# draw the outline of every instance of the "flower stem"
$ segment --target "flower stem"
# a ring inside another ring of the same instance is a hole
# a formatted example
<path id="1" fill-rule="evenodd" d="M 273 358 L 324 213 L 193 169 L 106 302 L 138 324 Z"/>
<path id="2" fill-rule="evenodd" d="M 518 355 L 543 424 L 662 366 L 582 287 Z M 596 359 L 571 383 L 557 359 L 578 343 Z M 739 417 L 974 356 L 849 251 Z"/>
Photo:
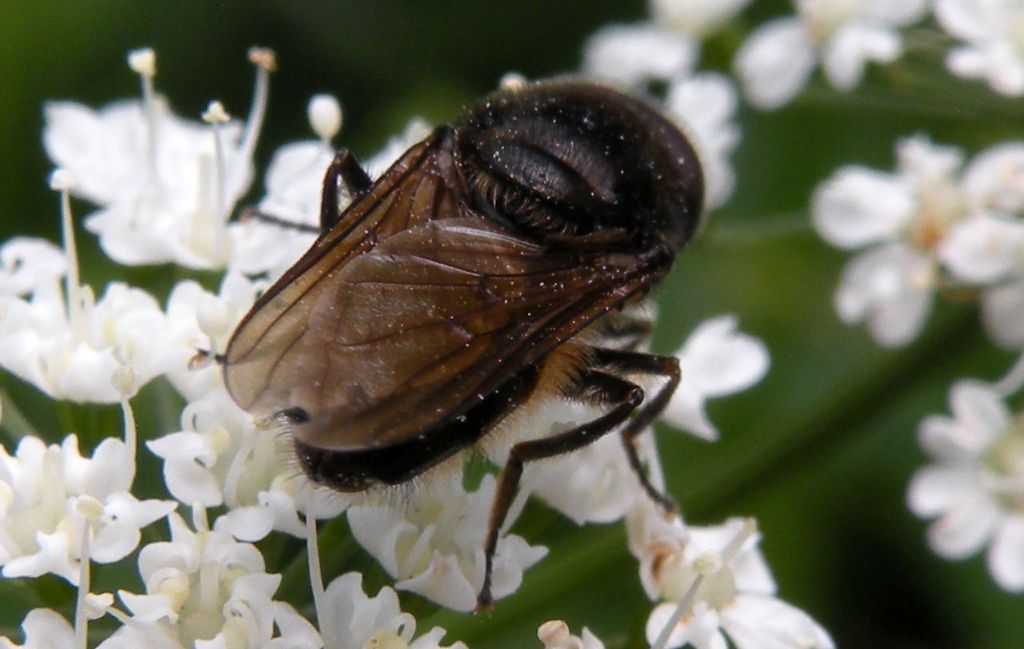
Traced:
<path id="1" fill-rule="evenodd" d="M 331 636 L 331 627 L 324 624 L 328 619 L 318 545 L 317 524 L 311 492 L 307 497 L 307 503 L 305 517 L 307 556 L 310 586 L 313 597 L 318 626 L 325 649 L 333 649 L 337 646 Z"/>
<path id="2" fill-rule="evenodd" d="M 63 244 L 65 253 L 67 259 L 66 292 L 68 319 L 72 332 L 77 336 L 80 332 L 80 320 L 81 302 L 79 270 L 69 191 L 65 186 L 60 191 Z"/>
<path id="3" fill-rule="evenodd" d="M 92 519 L 87 515 L 84 522 L 80 542 L 80 561 L 81 565 L 75 604 L 74 625 L 75 645 L 77 649 L 87 649 L 88 631 L 88 617 L 86 613 L 86 601 L 91 589 L 91 572 L 90 543 L 92 527 Z"/>

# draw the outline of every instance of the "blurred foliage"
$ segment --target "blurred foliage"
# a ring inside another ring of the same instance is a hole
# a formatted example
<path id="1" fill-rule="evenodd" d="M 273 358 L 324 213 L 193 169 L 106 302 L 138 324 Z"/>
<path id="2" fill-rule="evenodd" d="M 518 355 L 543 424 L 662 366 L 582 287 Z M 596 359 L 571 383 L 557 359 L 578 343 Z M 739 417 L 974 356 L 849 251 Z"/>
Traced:
<path id="1" fill-rule="evenodd" d="M 1020 134 L 1020 104 L 995 100 L 983 86 L 951 81 L 941 69 L 941 56 L 925 45 L 886 70 L 873 70 L 862 90 L 840 96 L 817 82 L 792 106 L 771 114 L 742 108 L 743 141 L 734 159 L 738 177 L 737 193 L 686 253 L 661 291 L 662 316 L 655 343 L 658 350 L 673 350 L 702 318 L 726 312 L 738 313 L 743 329 L 763 338 L 773 354 L 773 371 L 756 389 L 710 406 L 724 439 L 712 445 L 664 429 L 659 436 L 670 484 L 691 523 L 713 523 L 732 515 L 757 516 L 782 597 L 813 614 L 843 647 L 903 648 L 934 647 L 1017 648 L 1024 633 L 1024 599 L 997 590 L 979 558 L 956 564 L 938 560 L 924 545 L 925 524 L 912 518 L 903 503 L 910 474 L 924 462 L 915 440 L 916 424 L 927 414 L 945 411 L 948 386 L 959 377 L 997 378 L 1012 360 L 985 341 L 973 306 L 942 305 L 917 343 L 901 351 L 880 350 L 861 330 L 842 327 L 832 309 L 832 294 L 845 257 L 824 245 L 808 226 L 807 203 L 813 187 L 843 163 L 892 168 L 894 139 L 917 132 L 973 150 Z M 111 0 L 9 0 L 0 5 L 0 154 L 5 160 L 0 178 L 0 241 L 18 233 L 58 238 L 56 198 L 45 186 L 50 166 L 41 147 L 42 103 L 64 97 L 96 106 L 137 93 L 137 78 L 124 65 L 127 50 L 148 44 L 159 52 L 157 85 L 179 114 L 195 116 L 215 97 L 238 115 L 247 109 L 253 76 L 244 54 L 251 43 L 272 46 L 280 59 L 258 161 L 263 169 L 272 150 L 285 141 L 309 137 L 304 108 L 309 95 L 327 90 L 343 99 L 347 117 L 340 141 L 363 156 L 374 151 L 414 113 L 436 122 L 450 119 L 462 104 L 492 89 L 503 73 L 514 69 L 533 79 L 574 70 L 585 37 L 606 22 L 639 20 L 646 9 L 640 0 L 541 1 L 210 2 L 138 3 Z M 578 527 L 534 503 L 516 529 L 530 540 L 551 545 L 551 555 L 526 575 L 523 589 L 486 617 L 440 612 L 414 596 L 403 595 L 403 604 L 420 616 L 421 630 L 438 623 L 474 647 L 536 647 L 535 628 L 546 619 L 565 618 L 575 631 L 588 624 L 611 647 L 638 646 L 650 604 L 642 593 L 621 525 Z M 34 390 L 4 376 L 0 384 L 24 417 L 7 408 L 3 432 L 10 437 L 33 429 L 52 439 L 79 430 L 90 444 L 121 429 L 117 408 L 53 407 Z M 0 583 L 0 598 L 19 605 L 0 607 L 0 633 L 18 637 L 21 608 L 46 603 L 68 609 L 72 595 L 59 579 Z M 98 285 L 116 275 L 163 295 L 184 272 L 166 267 L 122 271 L 101 256 L 93 237 L 81 232 L 84 279 Z M 324 561 L 327 571 L 368 570 L 367 587 L 386 583 L 386 578 L 347 536 L 344 520 L 324 530 Z M 136 399 L 144 440 L 177 428 L 177 402 L 168 385 L 156 382 Z M 262 543 L 271 565 L 285 572 L 282 597 L 308 602 L 300 545 L 279 537 Z M 783 2 L 759 2 L 746 13 L 747 24 L 732 26 L 706 46 L 705 61 L 724 68 L 752 21 L 787 10 Z M 97 590 L 138 584 L 131 561 L 118 568 L 99 567 Z M 160 466 L 144 449 L 140 454 L 140 491 L 149 497 L 159 492 Z"/>

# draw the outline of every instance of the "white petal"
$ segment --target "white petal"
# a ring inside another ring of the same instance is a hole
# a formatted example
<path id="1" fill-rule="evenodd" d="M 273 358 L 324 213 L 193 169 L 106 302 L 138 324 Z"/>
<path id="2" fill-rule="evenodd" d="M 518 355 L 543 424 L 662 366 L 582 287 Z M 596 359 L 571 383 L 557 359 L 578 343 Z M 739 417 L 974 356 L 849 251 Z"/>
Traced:
<path id="1" fill-rule="evenodd" d="M 896 236 L 914 214 L 916 206 L 913 188 L 896 176 L 859 167 L 842 167 L 832 177 L 817 188 L 812 199 L 813 222 L 819 234 L 828 242 L 838 247 L 852 249 Z"/>
<path id="2" fill-rule="evenodd" d="M 835 645 L 827 631 L 803 611 L 785 602 L 769 596 L 741 594 L 721 612 L 722 625 L 739 649 L 784 649 L 788 648 L 833 649 Z"/>
<path id="3" fill-rule="evenodd" d="M 683 74 L 693 67 L 696 56 L 696 46 L 691 40 L 680 34 L 658 28 L 646 23 L 633 25 L 610 25 L 599 30 L 588 39 L 585 45 L 582 69 L 586 75 L 604 79 L 629 87 L 651 79 L 669 79 Z"/>
<path id="4" fill-rule="evenodd" d="M 291 605 L 284 602 L 274 601 L 273 606 L 274 621 L 279 631 L 279 637 L 273 639 L 266 645 L 266 649 L 321 649 L 323 645 L 322 639 L 314 626 L 297 612 Z"/>
<path id="5" fill-rule="evenodd" d="M 747 389 L 761 380 L 768 371 L 770 360 L 766 347 L 760 339 L 738 332 L 738 319 L 733 315 L 725 315 L 703 321 L 690 336 L 679 355 L 683 382 L 693 386 L 697 392 L 708 397 L 720 397 Z"/>
<path id="6" fill-rule="evenodd" d="M 950 390 L 950 405 L 957 422 L 962 428 L 963 434 L 978 454 L 984 451 L 1006 428 L 1010 423 L 1011 412 L 994 389 L 983 383 L 971 380 L 963 380 L 955 383 Z"/>
<path id="7" fill-rule="evenodd" d="M 983 40 L 990 35 L 982 4 L 973 0 L 935 0 L 934 13 L 936 18 L 942 27 L 951 34 L 970 41 Z"/>
<path id="8" fill-rule="evenodd" d="M 907 497 L 908 506 L 913 513 L 922 518 L 932 518 L 969 502 L 975 502 L 985 498 L 985 492 L 981 485 L 977 469 L 973 467 L 952 467 L 939 465 L 922 468 L 915 473 L 908 488 Z"/>
<path id="9" fill-rule="evenodd" d="M 217 456 L 203 437 L 197 433 L 188 432 L 170 434 L 156 440 L 147 441 L 146 445 L 152 452 L 165 460 L 163 469 L 164 479 L 168 489 L 173 496 L 182 502 L 191 503 L 199 502 L 208 507 L 217 506 L 223 503 L 223 496 L 219 483 L 208 467 L 215 463 Z"/>
<path id="10" fill-rule="evenodd" d="M 225 532 L 242 541 L 258 541 L 267 536 L 274 528 L 273 524 L 274 520 L 272 513 L 268 508 L 251 506 L 231 509 L 216 520 L 215 525 L 216 530 Z"/>
<path id="11" fill-rule="evenodd" d="M 623 518 L 639 494 L 639 482 L 629 465 L 620 439 L 615 435 L 607 435 L 596 442 L 572 453 L 571 457 L 555 458 L 528 465 L 519 489 L 525 489 L 544 500 L 547 504 L 581 525 L 587 522 L 612 522 Z"/>
<path id="12" fill-rule="evenodd" d="M 51 534 L 36 532 L 36 538 L 38 549 L 34 554 L 20 556 L 13 559 L 4 564 L 2 573 L 4 577 L 10 578 L 19 577 L 37 577 L 50 573 L 60 576 L 73 584 L 77 584 L 80 576 L 80 566 L 77 560 L 73 560 L 70 553 L 70 543 L 65 532 L 58 531 Z"/>
<path id="13" fill-rule="evenodd" d="M 1016 142 L 1007 142 L 989 148 L 975 156 L 964 171 L 962 183 L 969 205 L 975 209 L 995 210 L 1005 213 L 1019 212 L 1024 210 L 1024 143 Z"/>
<path id="14" fill-rule="evenodd" d="M 859 84 L 862 78 L 865 64 L 869 61 L 887 63 L 896 59 L 901 51 L 901 39 L 895 31 L 883 27 L 854 23 L 845 25 L 833 36 L 824 53 L 823 60 L 823 69 L 828 80 L 836 88 L 847 91 Z"/>
<path id="15" fill-rule="evenodd" d="M 648 618 L 645 629 L 645 635 L 649 644 L 653 644 L 671 619 L 676 607 L 675 603 L 662 603 L 655 607 Z M 668 649 L 675 649 L 688 643 L 690 638 L 687 622 L 685 617 L 675 627 L 672 631 L 665 646 Z"/>
<path id="16" fill-rule="evenodd" d="M 996 532 L 987 556 L 989 570 L 995 582 L 1003 589 L 1012 592 L 1024 592 L 1024 518 L 1018 515 L 1009 517 L 999 528 Z"/>
<path id="17" fill-rule="evenodd" d="M 67 264 L 62 250 L 50 242 L 43 239 L 24 237 L 16 237 L 9 240 L 0 247 L 0 295 L 25 295 L 34 290 L 41 282 L 51 282 L 65 273 Z"/>
<path id="18" fill-rule="evenodd" d="M 816 55 L 801 21 L 794 18 L 779 18 L 765 23 L 756 29 L 747 39 L 738 52 L 734 61 L 734 70 L 741 82 L 748 100 L 757 107 L 765 109 L 779 108 L 798 94 L 810 76 L 816 62 Z"/>
<path id="19" fill-rule="evenodd" d="M 651 0 L 650 11 L 655 21 L 673 30 L 686 34 L 692 38 L 699 40 L 731 19 L 752 0 Z"/>
<path id="20" fill-rule="evenodd" d="M 986 543 L 1000 521 L 1000 514 L 995 504 L 988 497 L 980 497 L 957 504 L 928 528 L 927 537 L 930 546 L 936 554 L 949 559 L 960 559 L 974 554 Z"/>
<path id="21" fill-rule="evenodd" d="M 997 282 L 1013 271 L 1024 266 L 1024 221 L 1003 217 L 997 214 L 978 213 L 955 223 L 940 244 L 938 252 L 940 259 L 954 275 L 967 282 L 983 284 Z"/>
<path id="22" fill-rule="evenodd" d="M 73 649 L 76 645 L 73 629 L 68 621 L 54 610 L 37 608 L 28 612 L 21 625 L 24 636 L 24 645 L 16 645 L 5 636 L 0 637 L 0 647 L 7 649 Z"/>
<path id="23" fill-rule="evenodd" d="M 911 341 L 922 329 L 931 306 L 934 280 L 934 268 L 931 260 L 898 243 L 894 243 L 865 252 L 853 259 L 844 270 L 836 296 L 836 308 L 841 319 L 848 324 L 867 320 L 870 333 L 879 344 L 888 347 L 901 346 Z"/>
<path id="24" fill-rule="evenodd" d="M 739 142 L 740 132 L 735 122 L 735 114 L 737 103 L 736 91 L 731 81 L 725 76 L 712 73 L 704 73 L 675 80 L 669 88 L 665 102 L 665 109 L 689 137 L 697 151 L 704 174 L 705 186 L 705 209 L 713 209 L 724 204 L 731 194 L 734 186 L 734 175 L 729 158 Z"/>
<path id="25" fill-rule="evenodd" d="M 981 302 L 983 321 L 990 335 L 996 343 L 1007 348 L 1018 349 L 1024 346 L 1024 278 L 1023 279 L 984 291 L 981 297 Z"/>
<path id="26" fill-rule="evenodd" d="M 477 588 L 469 582 L 458 564 L 456 557 L 450 555 L 445 557 L 435 553 L 426 569 L 421 571 L 413 578 L 400 581 L 395 584 L 396 589 L 411 591 L 421 595 L 445 608 L 462 612 L 472 612 L 476 603 Z"/>
<path id="27" fill-rule="evenodd" d="M 685 384 L 681 384 L 672 397 L 661 417 L 665 422 L 674 427 L 691 433 L 708 441 L 716 441 L 719 437 L 719 432 L 710 420 L 706 413 L 703 395 Z"/>
<path id="28" fill-rule="evenodd" d="M 869 16 L 895 26 L 906 26 L 922 19 L 930 8 L 928 0 L 900 0 L 896 2 L 892 0 L 870 0 L 868 11 Z"/>

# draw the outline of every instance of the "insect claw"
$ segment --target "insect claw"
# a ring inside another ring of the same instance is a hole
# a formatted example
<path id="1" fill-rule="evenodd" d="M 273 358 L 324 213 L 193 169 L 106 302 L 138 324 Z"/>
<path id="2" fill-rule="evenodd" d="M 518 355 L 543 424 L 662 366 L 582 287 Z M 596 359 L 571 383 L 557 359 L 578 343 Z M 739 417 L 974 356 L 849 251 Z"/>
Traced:
<path id="1" fill-rule="evenodd" d="M 478 596 L 476 605 L 474 611 L 475 614 L 488 614 L 492 612 L 493 608 L 493 598 L 489 592 L 481 592 Z"/>

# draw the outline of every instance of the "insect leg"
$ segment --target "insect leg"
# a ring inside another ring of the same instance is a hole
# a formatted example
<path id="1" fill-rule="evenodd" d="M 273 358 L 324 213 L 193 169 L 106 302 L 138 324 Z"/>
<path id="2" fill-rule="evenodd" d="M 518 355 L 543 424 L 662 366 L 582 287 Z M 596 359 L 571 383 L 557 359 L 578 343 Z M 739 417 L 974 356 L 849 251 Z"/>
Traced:
<path id="1" fill-rule="evenodd" d="M 284 219 L 261 211 L 256 206 L 248 206 L 242 209 L 239 219 L 240 221 L 253 220 L 291 230 L 316 234 L 320 232 L 319 227 Z"/>
<path id="2" fill-rule="evenodd" d="M 678 386 L 681 377 L 678 359 L 673 356 L 662 356 L 623 350 L 598 348 L 594 350 L 596 356 L 594 365 L 617 373 L 662 376 L 668 379 L 651 399 L 636 411 L 636 415 L 621 431 L 622 440 L 631 466 L 638 476 L 645 491 L 652 499 L 668 511 L 676 511 L 676 504 L 672 499 L 652 485 L 640 459 L 636 446 L 636 439 L 664 410 Z"/>
<path id="3" fill-rule="evenodd" d="M 346 192 L 354 199 L 359 197 L 371 187 L 373 182 L 352 153 L 346 149 L 341 149 L 335 156 L 327 170 L 324 179 L 321 200 L 320 225 L 320 232 L 325 232 L 334 226 L 340 218 L 341 214 L 338 203 L 338 189 L 339 181 Z"/>
<path id="4" fill-rule="evenodd" d="M 578 378 L 573 396 L 591 404 L 615 406 L 602 416 L 555 436 L 518 443 L 511 448 L 508 459 L 500 474 L 496 493 L 492 506 L 485 546 L 485 572 L 483 584 L 477 599 L 477 611 L 489 610 L 493 601 L 490 589 L 494 555 L 500 530 L 516 493 L 525 462 L 561 455 L 588 445 L 609 432 L 628 418 L 629 414 L 639 406 L 644 397 L 643 389 L 627 380 L 606 373 L 585 369 Z"/>

